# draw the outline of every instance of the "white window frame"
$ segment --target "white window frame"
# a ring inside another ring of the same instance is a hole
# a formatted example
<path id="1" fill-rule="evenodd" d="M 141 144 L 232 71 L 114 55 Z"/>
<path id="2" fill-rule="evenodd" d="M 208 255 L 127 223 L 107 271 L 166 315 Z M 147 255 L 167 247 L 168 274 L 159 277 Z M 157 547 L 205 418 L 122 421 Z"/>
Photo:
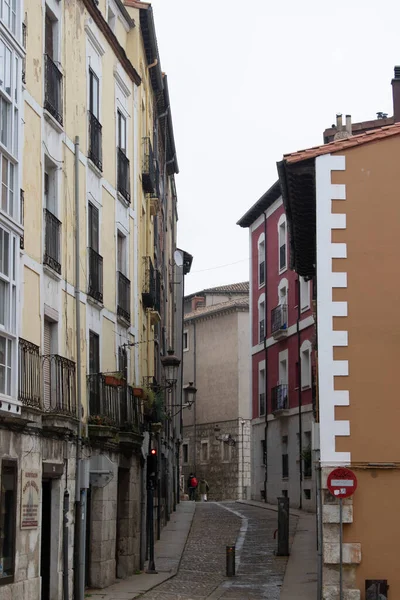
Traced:
<path id="1" fill-rule="evenodd" d="M 290 386 L 289 379 L 289 354 L 288 349 L 279 352 L 278 361 L 279 359 L 278 368 L 278 385 L 287 385 L 287 395 L 288 407 L 289 405 L 289 384 Z M 282 371 L 281 364 L 286 362 L 286 370 L 285 368 L 286 375 L 286 382 L 285 379 L 282 375 Z"/>
<path id="2" fill-rule="evenodd" d="M 277 229 L 278 235 L 278 269 L 280 275 L 287 270 L 288 256 L 287 230 L 287 226 L 286 215 L 282 214 L 278 221 Z M 283 245 L 285 245 L 285 265 L 281 267 L 280 258 L 280 250 Z M 281 243 L 281 236 L 283 230 L 284 241 L 285 242 Z"/>
<path id="3" fill-rule="evenodd" d="M 263 232 L 259 237 L 258 240 L 257 244 L 258 260 L 258 272 L 257 276 L 258 284 L 259 288 L 264 287 L 266 283 L 265 280 L 265 265 L 266 261 L 265 242 L 265 236 Z M 261 282 L 260 277 L 260 267 L 263 262 L 264 264 L 264 280 L 265 281 Z"/>
<path id="4" fill-rule="evenodd" d="M 188 352 L 189 350 L 189 331 L 190 330 L 187 329 L 183 330 L 183 350 L 184 352 Z M 185 337 L 186 335 L 186 339 Z"/>
<path id="5" fill-rule="evenodd" d="M 265 294 L 261 294 L 258 300 L 258 311 L 257 332 L 257 344 L 263 343 L 263 341 L 265 341 L 260 339 L 260 326 L 262 319 L 261 320 L 262 312 L 262 306 L 263 308 L 264 317 L 263 315 L 264 325 L 264 337 L 266 337 L 266 324 L 265 303 Z"/>
<path id="6" fill-rule="evenodd" d="M 310 280 L 306 281 L 301 275 L 299 278 L 299 295 L 300 309 L 302 313 L 310 308 Z"/>
<path id="7" fill-rule="evenodd" d="M 19 3 L 18 0 L 0 0 L 0 17 L 2 22 L 5 26 L 14 36 L 19 37 L 17 30 L 17 26 L 19 21 L 18 16 L 18 7 Z M 5 8 L 7 5 L 9 8 L 9 17 L 7 21 L 5 18 Z M 16 8 L 13 11 L 13 5 Z M 14 19 L 12 18 L 14 14 Z"/>
<path id="8" fill-rule="evenodd" d="M 312 366 L 311 362 L 312 356 L 312 345 L 310 340 L 305 340 L 302 344 L 300 348 L 300 366 L 301 388 L 303 390 L 310 389 L 312 384 Z M 305 362 L 305 357 L 308 357 L 308 368 Z"/>
<path id="9" fill-rule="evenodd" d="M 1 225 L 0 228 L 3 233 L 2 242 L 4 249 L 4 233 L 8 235 L 8 265 L 0 273 L 0 279 L 5 285 L 5 316 L 4 323 L 0 324 L 0 337 L 5 340 L 5 355 L 4 359 L 5 373 L 5 391 L 0 391 L 0 396 L 9 398 L 16 395 L 16 349 L 18 298 L 17 292 L 18 270 L 19 246 L 19 238 L 9 229 Z M 7 393 L 9 389 L 10 393 Z"/>

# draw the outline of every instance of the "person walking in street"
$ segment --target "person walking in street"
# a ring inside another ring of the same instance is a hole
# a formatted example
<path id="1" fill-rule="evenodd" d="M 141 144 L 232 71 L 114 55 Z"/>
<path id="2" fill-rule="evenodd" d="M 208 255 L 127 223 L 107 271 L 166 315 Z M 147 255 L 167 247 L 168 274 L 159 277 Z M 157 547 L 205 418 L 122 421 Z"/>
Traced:
<path id="1" fill-rule="evenodd" d="M 193 473 L 190 473 L 189 477 L 188 478 L 187 484 L 189 496 L 189 500 L 190 500 L 194 501 L 195 499 L 196 490 L 198 485 L 198 483 L 197 479 Z"/>
<path id="2" fill-rule="evenodd" d="M 203 477 L 200 481 L 199 488 L 200 495 L 202 503 L 203 501 L 208 502 L 207 497 L 209 489 L 209 486 L 207 482 Z"/>

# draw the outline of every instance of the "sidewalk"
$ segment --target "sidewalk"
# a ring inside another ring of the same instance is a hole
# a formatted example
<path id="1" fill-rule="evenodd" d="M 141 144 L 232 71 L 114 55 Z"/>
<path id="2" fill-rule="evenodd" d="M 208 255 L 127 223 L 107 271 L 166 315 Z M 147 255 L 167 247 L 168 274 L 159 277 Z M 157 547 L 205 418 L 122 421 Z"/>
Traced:
<path id="1" fill-rule="evenodd" d="M 171 514 L 170 521 L 163 529 L 161 533 L 161 539 L 155 543 L 155 563 L 158 574 L 149 575 L 145 572 L 120 581 L 105 589 L 92 589 L 86 591 L 85 597 L 95 600 L 132 600 L 151 589 L 176 575 L 193 519 L 196 502 L 182 501 L 177 506 L 176 512 Z"/>
<path id="2" fill-rule="evenodd" d="M 308 513 L 294 509 L 290 509 L 290 514 L 298 517 L 297 527 L 292 545 L 283 583 L 280 596 L 280 600 L 315 600 L 317 597 L 317 560 L 316 537 L 316 514 Z M 247 504 L 270 510 L 277 512 L 277 506 L 255 501 L 245 501 L 240 500 L 239 503 Z"/>

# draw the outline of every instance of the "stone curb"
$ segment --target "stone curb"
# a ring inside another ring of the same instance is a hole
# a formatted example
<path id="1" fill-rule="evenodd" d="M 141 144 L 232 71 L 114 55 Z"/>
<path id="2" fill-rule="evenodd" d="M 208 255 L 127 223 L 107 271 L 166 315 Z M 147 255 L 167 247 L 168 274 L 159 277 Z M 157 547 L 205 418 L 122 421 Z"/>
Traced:
<path id="1" fill-rule="evenodd" d="M 249 500 L 236 500 L 236 503 L 248 505 L 276 512 L 278 512 L 278 506 L 261 502 Z M 306 515 L 315 514 L 313 513 L 304 511 L 297 509 L 289 508 L 289 513 L 296 517 L 300 517 Z"/>

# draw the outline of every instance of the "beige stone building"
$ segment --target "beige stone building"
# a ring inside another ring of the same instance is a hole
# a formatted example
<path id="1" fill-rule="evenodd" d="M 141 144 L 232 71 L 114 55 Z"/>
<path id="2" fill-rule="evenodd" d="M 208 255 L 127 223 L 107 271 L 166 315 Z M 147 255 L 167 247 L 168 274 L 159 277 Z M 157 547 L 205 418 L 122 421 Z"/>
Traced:
<path id="1" fill-rule="evenodd" d="M 250 332 L 249 315 L 249 283 L 245 282 L 208 289 L 185 297 L 185 305 L 183 343 L 183 370 L 184 386 L 193 381 L 197 390 L 195 403 L 191 408 L 183 410 L 182 464 L 183 468 L 182 489 L 187 491 L 186 482 L 189 473 L 194 472 L 197 478 L 205 477 L 210 487 L 209 498 L 213 500 L 223 500 L 250 497 L 250 429 L 251 407 L 249 361 Z"/>
<path id="2" fill-rule="evenodd" d="M 2 200 L 0 214 L 0 597 L 40 599 L 82 598 L 83 585 L 103 587 L 143 567 L 146 532 L 146 457 L 149 450 L 149 427 L 145 409 L 146 398 L 156 389 L 159 396 L 159 420 L 170 411 L 164 404 L 161 358 L 175 339 L 173 260 L 176 243 L 177 199 L 174 176 L 178 172 L 167 77 L 161 70 L 152 6 L 147 3 L 117 0 L 61 2 L 56 0 L 0 0 L 0 83 Z M 178 461 L 160 461 L 154 510 L 160 528 L 177 500 Z M 176 456 L 179 433 L 162 422 L 162 430 L 151 439 L 161 455 Z"/>

